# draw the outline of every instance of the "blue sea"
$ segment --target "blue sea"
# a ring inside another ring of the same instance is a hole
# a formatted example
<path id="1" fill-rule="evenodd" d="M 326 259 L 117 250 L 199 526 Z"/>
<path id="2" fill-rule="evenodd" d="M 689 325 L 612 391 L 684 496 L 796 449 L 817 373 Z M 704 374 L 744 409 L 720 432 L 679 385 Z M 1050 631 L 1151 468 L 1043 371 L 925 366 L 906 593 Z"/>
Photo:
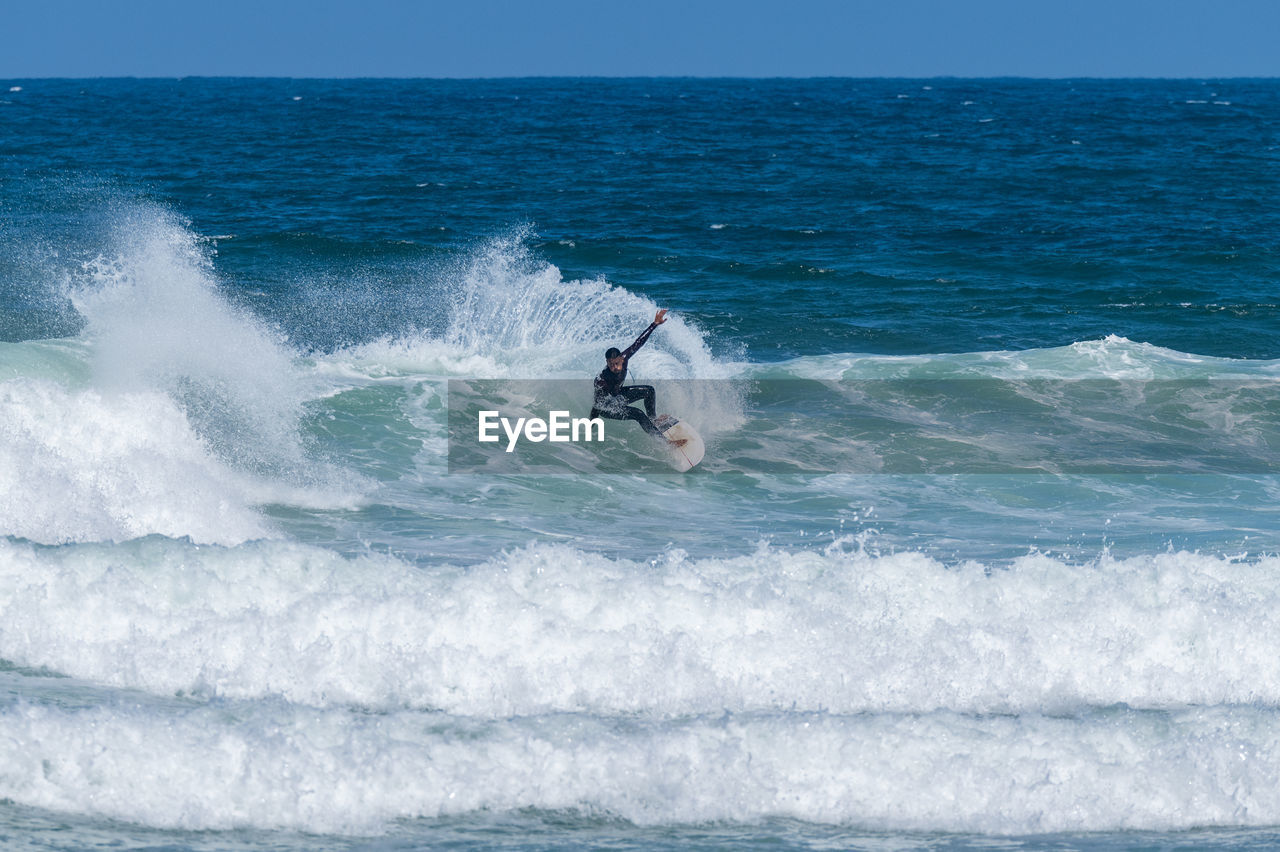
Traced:
<path id="1" fill-rule="evenodd" d="M 0 846 L 18 850 L 815 849 L 1077 849 L 1272 848 L 1280 844 L 1280 85 L 1276 80 L 536 79 L 516 80 L 0 80 Z M 549 399 L 584 415 L 606 347 L 626 347 L 664 307 L 672 313 L 630 363 L 630 375 L 706 439 L 704 463 L 680 475 L 639 427 L 610 421 L 604 442 L 537 451 L 509 469 L 473 462 L 450 389 L 481 387 L 526 412 Z"/>

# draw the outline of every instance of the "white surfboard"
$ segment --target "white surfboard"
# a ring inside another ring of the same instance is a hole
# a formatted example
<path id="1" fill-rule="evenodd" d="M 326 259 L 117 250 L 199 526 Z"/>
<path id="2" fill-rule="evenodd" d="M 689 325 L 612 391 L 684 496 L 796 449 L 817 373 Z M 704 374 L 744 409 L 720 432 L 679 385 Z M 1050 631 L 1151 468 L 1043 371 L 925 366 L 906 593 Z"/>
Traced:
<path id="1" fill-rule="evenodd" d="M 667 448 L 672 466 L 679 472 L 686 472 L 702 461 L 705 453 L 705 446 L 702 438 L 691 425 L 672 416 L 664 414 L 659 416 L 654 423 L 669 441 L 684 441 L 679 447 L 668 443 Z"/>

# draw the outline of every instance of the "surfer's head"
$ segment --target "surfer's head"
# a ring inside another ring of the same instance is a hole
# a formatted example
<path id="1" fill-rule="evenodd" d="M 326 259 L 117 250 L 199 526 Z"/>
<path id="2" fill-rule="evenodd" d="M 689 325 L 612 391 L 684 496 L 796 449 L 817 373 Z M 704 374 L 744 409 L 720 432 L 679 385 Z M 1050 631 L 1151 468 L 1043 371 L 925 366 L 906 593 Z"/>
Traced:
<path id="1" fill-rule="evenodd" d="M 625 361 L 620 350 L 615 347 L 611 347 L 606 351 L 605 356 L 608 368 L 614 372 L 620 372 L 623 368 Z"/>

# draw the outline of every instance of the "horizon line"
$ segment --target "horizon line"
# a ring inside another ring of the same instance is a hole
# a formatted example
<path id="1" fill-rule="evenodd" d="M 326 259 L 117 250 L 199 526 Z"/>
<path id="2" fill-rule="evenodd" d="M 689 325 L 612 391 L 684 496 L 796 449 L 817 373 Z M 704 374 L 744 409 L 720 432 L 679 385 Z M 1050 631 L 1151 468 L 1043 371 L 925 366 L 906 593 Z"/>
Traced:
<path id="1" fill-rule="evenodd" d="M 357 81 L 444 81 L 467 82 L 532 80 L 731 80 L 754 81 L 793 80 L 907 80 L 912 81 L 953 80 L 1094 81 L 1186 81 L 1278 80 L 1280 75 L 1082 75 L 1044 76 L 1013 74 L 981 75 L 938 74 L 934 75 L 773 75 L 637 74 L 544 74 L 477 76 L 338 75 L 334 76 L 306 75 L 207 74 L 151 75 L 122 74 L 104 74 L 92 76 L 18 75 L 0 77 L 5 82 L 42 80 L 63 81 L 124 80 L 303 80 L 326 81 L 336 80 Z"/>

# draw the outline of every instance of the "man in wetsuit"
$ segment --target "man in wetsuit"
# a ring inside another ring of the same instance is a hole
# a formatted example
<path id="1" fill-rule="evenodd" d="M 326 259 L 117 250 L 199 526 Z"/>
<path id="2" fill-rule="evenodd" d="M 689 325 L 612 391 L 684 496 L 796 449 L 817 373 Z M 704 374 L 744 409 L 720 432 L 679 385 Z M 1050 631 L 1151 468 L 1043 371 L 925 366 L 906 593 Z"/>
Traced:
<path id="1" fill-rule="evenodd" d="M 666 321 L 667 309 L 661 309 L 657 313 L 654 320 L 626 350 L 620 351 L 616 348 L 609 348 L 605 354 L 607 367 L 594 379 L 593 407 L 590 413 L 591 418 L 601 417 L 618 420 L 634 420 L 648 433 L 657 437 L 665 437 L 652 421 L 656 411 L 655 393 L 653 386 L 643 385 L 624 386 L 629 359 L 644 344 L 655 329 Z M 629 404 L 643 399 L 645 409 L 644 413 Z M 685 441 L 667 441 L 675 445 L 683 444 Z"/>

